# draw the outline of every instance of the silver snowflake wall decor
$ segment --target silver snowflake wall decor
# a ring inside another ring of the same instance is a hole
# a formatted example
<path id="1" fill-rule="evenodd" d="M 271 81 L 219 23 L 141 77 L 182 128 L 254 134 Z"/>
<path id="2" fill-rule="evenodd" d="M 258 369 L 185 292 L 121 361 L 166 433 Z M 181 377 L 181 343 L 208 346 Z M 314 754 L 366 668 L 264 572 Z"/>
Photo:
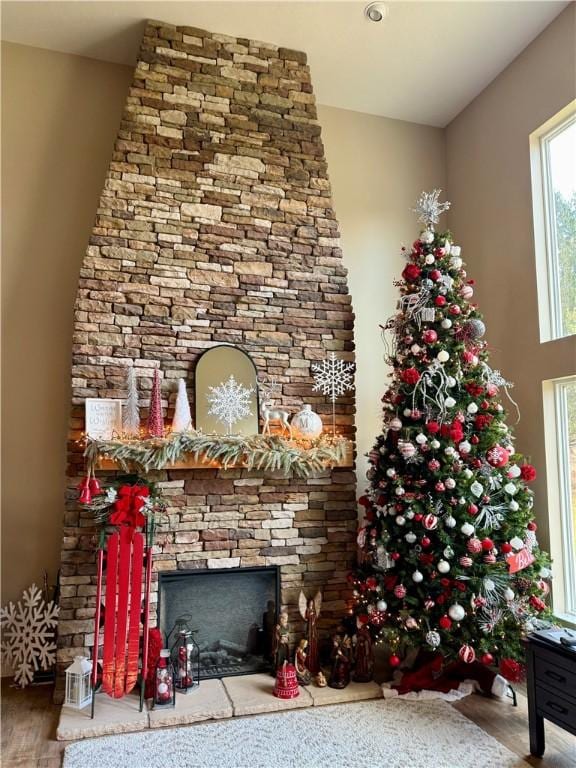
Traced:
<path id="1" fill-rule="evenodd" d="M 41 590 L 33 583 L 32 586 L 25 590 L 20 601 L 16 604 L 11 602 L 0 610 L 0 623 L 2 630 L 2 651 L 6 662 L 14 671 L 15 682 L 23 688 L 33 681 L 34 673 L 40 669 L 47 671 L 54 665 L 56 657 L 55 631 L 59 609 L 53 601 L 45 603 Z"/>
<path id="2" fill-rule="evenodd" d="M 438 223 L 440 215 L 450 208 L 451 203 L 447 201 L 443 203 L 439 203 L 439 196 L 442 190 L 440 189 L 435 189 L 431 192 L 422 192 L 413 211 L 418 213 L 418 221 L 422 222 L 427 228 L 431 228 Z"/>
<path id="3" fill-rule="evenodd" d="M 311 368 L 314 378 L 315 383 L 313 387 L 313 391 L 320 391 L 325 395 L 329 396 L 332 404 L 332 410 L 333 432 L 335 435 L 335 403 L 336 399 L 347 391 L 354 389 L 354 365 L 336 357 L 335 353 L 331 352 L 327 358 L 320 362 L 312 364 Z"/>
<path id="4" fill-rule="evenodd" d="M 253 414 L 251 409 L 250 398 L 255 391 L 253 387 L 247 387 L 236 381 L 232 373 L 227 380 L 215 387 L 209 386 L 210 391 L 206 396 L 210 404 L 209 415 L 213 415 L 217 420 L 226 425 L 228 434 L 232 434 L 232 428 L 239 421 Z"/>

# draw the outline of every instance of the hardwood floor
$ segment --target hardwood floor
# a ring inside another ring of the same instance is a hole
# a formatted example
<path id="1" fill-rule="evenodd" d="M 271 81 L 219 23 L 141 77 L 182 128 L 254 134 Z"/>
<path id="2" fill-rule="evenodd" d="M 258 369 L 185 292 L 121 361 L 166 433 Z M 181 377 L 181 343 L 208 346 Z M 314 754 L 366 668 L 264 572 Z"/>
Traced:
<path id="1" fill-rule="evenodd" d="M 2 680 L 2 715 L 1 764 L 3 768 L 60 768 L 65 744 L 54 739 L 60 708 L 52 703 L 52 690 L 50 686 L 31 687 L 23 691 L 10 687 L 9 681 Z M 576 739 L 564 731 L 546 722 L 546 753 L 543 759 L 528 757 L 528 734 L 526 698 L 520 693 L 516 709 L 509 701 L 503 702 L 473 694 L 453 705 L 462 713 L 530 764 L 539 768 L 574 768 L 576 764 Z M 478 768 L 483 768 L 482 755 L 478 756 Z"/>

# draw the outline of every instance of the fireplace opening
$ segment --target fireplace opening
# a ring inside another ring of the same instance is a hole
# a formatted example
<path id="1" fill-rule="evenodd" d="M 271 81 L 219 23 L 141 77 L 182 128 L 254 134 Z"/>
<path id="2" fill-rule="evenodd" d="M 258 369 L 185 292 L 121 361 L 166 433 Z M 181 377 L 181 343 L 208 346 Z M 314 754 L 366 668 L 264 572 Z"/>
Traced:
<path id="1" fill-rule="evenodd" d="M 200 679 L 256 673 L 271 670 L 273 633 L 277 621 L 279 600 L 279 567 L 248 567 L 236 569 L 189 570 L 159 574 L 158 612 L 160 629 L 167 638 L 177 624 L 185 623 L 192 630 L 200 651 Z"/>

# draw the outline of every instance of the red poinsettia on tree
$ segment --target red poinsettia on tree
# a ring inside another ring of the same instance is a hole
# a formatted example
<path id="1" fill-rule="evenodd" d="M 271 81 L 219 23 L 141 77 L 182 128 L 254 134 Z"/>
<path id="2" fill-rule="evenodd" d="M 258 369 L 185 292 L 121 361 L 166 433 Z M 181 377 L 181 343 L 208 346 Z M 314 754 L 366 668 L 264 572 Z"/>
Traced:
<path id="1" fill-rule="evenodd" d="M 493 662 L 499 659 L 502 673 L 517 677 L 522 656 L 521 636 L 539 624 L 548 612 L 543 598 L 548 593 L 549 559 L 538 547 L 532 510 L 533 495 L 527 484 L 535 479 L 535 469 L 516 452 L 499 393 L 511 385 L 489 366 L 484 322 L 472 300 L 474 282 L 468 279 L 458 246 L 452 244 L 450 233 L 435 233 L 434 226 L 449 203 L 438 203 L 439 189 L 422 195 L 416 208 L 426 229 L 404 254 L 408 262 L 402 273 L 398 311 L 385 327 L 393 339 L 388 360 L 393 369 L 391 385 L 383 398 L 385 427 L 370 453 L 369 488 L 360 501 L 366 511 L 358 542 L 361 549 L 360 569 L 349 577 L 355 594 L 354 612 L 361 623 L 368 623 L 375 638 L 389 644 L 391 665 L 398 665 L 409 646 L 439 651 L 448 660 Z"/>

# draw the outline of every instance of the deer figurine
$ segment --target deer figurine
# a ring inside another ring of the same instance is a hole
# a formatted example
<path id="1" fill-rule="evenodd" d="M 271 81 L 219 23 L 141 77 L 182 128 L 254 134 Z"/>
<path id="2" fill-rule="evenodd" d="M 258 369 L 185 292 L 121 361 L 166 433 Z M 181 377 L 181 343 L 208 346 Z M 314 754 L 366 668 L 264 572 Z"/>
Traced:
<path id="1" fill-rule="evenodd" d="M 272 402 L 271 400 L 267 398 L 263 399 L 260 405 L 260 413 L 263 420 L 262 434 L 271 434 L 270 425 L 271 422 L 279 423 L 278 424 L 283 432 L 287 431 L 291 439 L 292 436 L 292 430 L 288 420 L 290 413 L 284 409 L 271 408 Z"/>

